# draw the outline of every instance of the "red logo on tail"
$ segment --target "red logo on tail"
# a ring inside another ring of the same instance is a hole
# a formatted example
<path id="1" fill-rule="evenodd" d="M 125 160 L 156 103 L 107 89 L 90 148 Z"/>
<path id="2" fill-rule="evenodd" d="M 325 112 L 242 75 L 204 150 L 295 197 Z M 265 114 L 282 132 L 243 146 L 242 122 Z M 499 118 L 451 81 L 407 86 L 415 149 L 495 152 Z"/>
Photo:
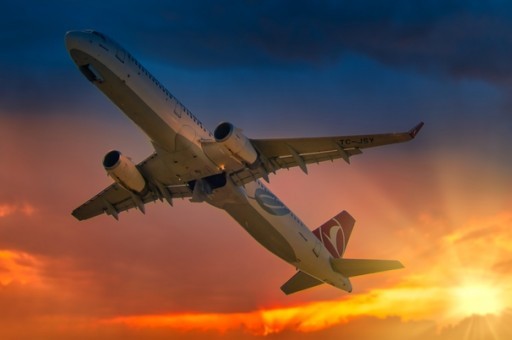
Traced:
<path id="1" fill-rule="evenodd" d="M 328 221 L 314 231 L 313 232 L 317 238 L 321 241 L 334 258 L 339 258 L 343 256 L 354 225 L 355 221 L 345 210 L 332 219 Z"/>

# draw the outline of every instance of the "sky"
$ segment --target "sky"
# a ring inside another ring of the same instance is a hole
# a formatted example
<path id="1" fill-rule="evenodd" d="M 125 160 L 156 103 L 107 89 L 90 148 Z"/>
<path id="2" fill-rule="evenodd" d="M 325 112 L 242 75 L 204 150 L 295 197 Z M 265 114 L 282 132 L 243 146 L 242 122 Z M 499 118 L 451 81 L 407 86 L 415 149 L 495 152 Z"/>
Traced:
<path id="1" fill-rule="evenodd" d="M 3 4 L 0 13 L 0 187 L 0 338 L 5 339 L 116 339 L 218 339 L 340 339 L 509 339 L 512 334 L 512 193 L 512 100 L 512 5 L 507 1 L 319 1 L 165 1 L 27 1 Z M 162 203 L 148 204 L 145 215 L 133 210 L 121 215 L 119 222 L 106 215 L 78 223 L 70 214 L 72 210 L 111 183 L 101 165 L 103 155 L 115 148 L 139 162 L 153 151 L 147 137 L 78 71 L 64 47 L 65 31 L 88 28 L 99 30 L 119 42 L 211 130 L 222 121 L 232 122 L 251 138 L 299 137 L 406 131 L 422 120 L 426 125 L 414 141 L 366 151 L 347 164 L 342 161 L 309 166 L 307 176 L 298 169 L 283 170 L 270 177 L 269 188 L 312 229 L 346 209 L 357 220 L 345 257 L 399 259 L 406 268 L 352 279 L 354 290 L 350 294 L 325 285 L 285 297 L 279 288 L 296 270 L 264 249 L 224 212 L 205 204 L 177 201 L 172 208 Z"/>

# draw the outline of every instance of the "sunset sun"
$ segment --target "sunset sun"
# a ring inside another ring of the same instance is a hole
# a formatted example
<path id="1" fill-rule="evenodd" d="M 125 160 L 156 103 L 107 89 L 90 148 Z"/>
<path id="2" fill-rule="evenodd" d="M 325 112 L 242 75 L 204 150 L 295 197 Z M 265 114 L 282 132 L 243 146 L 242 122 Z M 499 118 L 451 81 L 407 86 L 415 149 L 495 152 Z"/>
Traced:
<path id="1" fill-rule="evenodd" d="M 465 317 L 473 315 L 499 314 L 503 309 L 502 298 L 500 289 L 492 284 L 480 283 L 476 282 L 461 285 L 453 289 L 453 306 L 452 312 L 454 317 Z"/>

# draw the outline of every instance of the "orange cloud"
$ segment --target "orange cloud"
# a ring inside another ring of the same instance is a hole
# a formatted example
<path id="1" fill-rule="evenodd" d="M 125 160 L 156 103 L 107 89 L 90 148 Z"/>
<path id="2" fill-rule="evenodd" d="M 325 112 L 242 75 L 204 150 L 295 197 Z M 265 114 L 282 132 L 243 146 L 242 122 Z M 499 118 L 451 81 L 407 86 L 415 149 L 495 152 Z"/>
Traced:
<path id="1" fill-rule="evenodd" d="M 182 331 L 217 331 L 222 333 L 241 329 L 251 334 L 258 335 L 266 335 L 291 331 L 307 333 L 318 331 L 348 322 L 355 317 L 372 316 L 385 319 L 390 316 L 397 315 L 404 321 L 411 320 L 425 320 L 432 316 L 431 304 L 443 303 L 441 296 L 443 292 L 437 289 L 426 289 L 403 288 L 398 287 L 387 290 L 377 290 L 364 294 L 338 300 L 311 303 L 298 306 L 256 311 L 246 313 L 206 314 L 201 313 L 191 314 L 148 315 L 140 316 L 118 317 L 103 321 L 108 324 L 121 324 L 133 328 L 164 328 Z"/>
<path id="2" fill-rule="evenodd" d="M 377 290 L 369 293 L 339 300 L 316 302 L 297 306 L 255 311 L 244 313 L 198 313 L 151 315 L 119 317 L 103 320 L 108 324 L 123 324 L 129 327 L 138 328 L 166 328 L 184 331 L 196 330 L 225 332 L 242 329 L 252 334 L 259 335 L 267 335 L 290 330 L 304 332 L 313 332 L 347 322 L 349 318 L 364 315 L 372 315 L 380 317 L 384 317 L 394 314 L 392 309 L 410 297 L 406 292 L 390 294 L 382 290 Z M 402 310 L 400 314 L 408 311 Z"/>
<path id="3" fill-rule="evenodd" d="M 301 304 L 297 306 L 258 310 L 253 312 L 224 314 L 212 313 L 197 313 L 130 316 L 113 318 L 103 321 L 112 324 L 119 324 L 136 328 L 165 328 L 183 331 L 195 330 L 224 332 L 242 329 L 252 334 L 265 335 L 284 332 L 288 330 L 300 332 L 315 332 L 348 322 L 355 317 L 371 316 L 379 318 L 397 316 L 403 321 L 434 320 L 439 326 L 455 324 L 474 314 L 493 314 L 498 315 L 512 306 L 512 296 L 506 293 L 512 288 L 512 278 L 505 274 L 493 272 L 493 264 L 508 255 L 512 242 L 512 237 L 508 231 L 512 221 L 512 213 L 504 212 L 493 216 L 461 222 L 460 226 L 424 247 L 435 247 L 430 257 L 412 258 L 408 261 L 409 268 L 398 274 L 400 280 L 378 289 L 374 289 L 358 294 L 344 295 L 342 299 Z M 428 224 L 433 223 L 432 219 L 422 216 L 419 220 Z M 367 280 L 379 280 L 376 276 Z M 420 254 L 425 249 L 417 249 Z"/>
<path id="4" fill-rule="evenodd" d="M 18 282 L 24 284 L 31 283 L 35 284 L 40 282 L 39 272 L 38 268 L 40 264 L 38 260 L 29 254 L 22 252 L 6 250 L 0 250 L 0 284 L 7 285 L 13 282 Z"/>
<path id="5" fill-rule="evenodd" d="M 90 132 L 63 128 L 59 139 L 43 138 L 55 131 L 34 126 L 32 133 L 47 144 L 43 149 L 64 151 L 66 156 L 45 155 L 49 161 L 42 163 L 38 179 L 28 183 L 25 176 L 18 176 L 19 184 L 10 187 L 12 197 L 35 187 L 40 196 L 33 201 L 46 218 L 36 222 L 0 225 L 1 238 L 7 250 L 0 253 L 0 304 L 18 312 L 18 320 L 9 319 L 9 326 L 19 325 L 13 332 L 27 331 L 29 335 L 42 334 L 71 338 L 73 334 L 94 334 L 95 329 L 109 337 L 138 334 L 140 339 L 154 330 L 159 334 L 198 334 L 202 336 L 243 334 L 249 336 L 273 335 L 291 338 L 352 331 L 355 339 L 377 324 L 386 325 L 386 334 L 396 334 L 408 324 L 415 330 L 424 322 L 450 329 L 474 313 L 500 313 L 512 306 L 510 270 L 512 266 L 512 238 L 508 229 L 512 222 L 508 186 L 495 184 L 503 179 L 489 163 L 461 168 L 466 163 L 458 159 L 408 164 L 407 168 L 384 157 L 375 161 L 377 153 L 356 159 L 350 167 L 342 162 L 313 167 L 308 178 L 297 169 L 271 178 L 271 184 L 277 193 L 312 229 L 342 209 L 350 210 L 358 222 L 346 256 L 395 258 L 405 262 L 405 270 L 354 279 L 355 293 L 350 295 L 326 287 L 290 297 L 280 296 L 278 288 L 287 278 L 284 264 L 266 277 L 258 277 L 265 267 L 280 263 L 241 230 L 219 227 L 219 223 L 236 223 L 220 218 L 220 211 L 178 202 L 173 209 L 150 205 L 146 217 L 137 213 L 127 214 L 118 225 L 104 219 L 78 224 L 69 217 L 69 211 L 102 187 L 103 183 L 90 185 L 106 178 L 100 165 L 94 167 L 103 150 L 122 145 L 126 151 L 141 148 L 115 138 L 109 144 L 97 139 L 90 141 Z M 190 223 L 203 226 L 199 257 L 177 261 L 191 243 L 182 242 L 196 235 L 191 232 Z M 37 211 L 31 204 L 0 204 L 0 217 L 31 216 Z M 253 261 L 251 278 L 224 270 L 226 261 L 246 267 L 247 261 L 262 254 L 269 259 Z M 24 171 L 37 150 L 26 146 L 27 153 L 16 152 L 12 162 L 18 166 L 12 173 Z M 55 174 L 56 167 L 70 170 L 58 173 L 58 195 L 47 196 L 56 188 L 41 175 Z M 78 160 L 74 159 L 77 148 L 86 143 L 98 143 L 97 147 L 87 148 Z M 92 179 L 82 171 L 84 163 L 98 174 Z M 56 146 L 62 139 L 74 144 L 69 150 Z M 208 292 L 201 288 L 203 277 L 209 277 Z M 200 209 L 206 210 L 204 221 L 195 216 Z M 477 180 L 481 172 L 492 185 Z M 472 194 L 475 190 L 481 193 L 483 204 Z M 229 283 L 223 282 L 223 274 L 231 274 Z M 469 324 L 479 325 L 483 319 L 477 318 Z M 247 241 L 247 247 L 240 247 L 237 241 Z M 0 338 L 6 323 L 0 321 Z M 299 195 L 295 189 L 298 182 L 303 194 Z M 328 203 L 311 205 L 313 199 Z M 460 174 L 471 173 L 470 180 Z"/>
<path id="6" fill-rule="evenodd" d="M 0 218 L 4 217 L 18 213 L 20 213 L 26 216 L 30 216 L 35 212 L 35 208 L 31 204 L 25 203 L 23 204 L 0 204 Z"/>

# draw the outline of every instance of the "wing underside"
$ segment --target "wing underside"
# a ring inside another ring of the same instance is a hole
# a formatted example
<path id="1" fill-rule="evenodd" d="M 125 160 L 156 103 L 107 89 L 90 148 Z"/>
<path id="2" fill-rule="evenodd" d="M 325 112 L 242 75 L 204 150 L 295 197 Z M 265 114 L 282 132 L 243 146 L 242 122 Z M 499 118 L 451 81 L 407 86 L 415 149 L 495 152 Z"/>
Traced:
<path id="1" fill-rule="evenodd" d="M 311 138 L 273 139 L 250 139 L 252 144 L 258 152 L 262 166 L 255 168 L 245 168 L 230 174 L 236 185 L 242 185 L 261 177 L 266 178 L 269 173 L 274 173 L 281 169 L 289 169 L 295 167 L 299 167 L 303 172 L 307 173 L 307 166 L 311 164 L 342 159 L 350 164 L 350 157 L 357 155 L 362 153 L 362 149 L 404 142 L 414 139 L 425 123 L 421 122 L 409 131 L 398 133 L 376 134 Z"/>
<path id="2" fill-rule="evenodd" d="M 351 157 L 362 153 L 362 149 L 396 143 L 405 142 L 413 139 L 422 127 L 424 123 L 420 123 L 408 132 L 395 133 L 310 138 L 274 139 L 250 139 L 251 143 L 258 152 L 260 161 L 256 167 L 243 167 L 227 173 L 236 185 L 243 185 L 261 178 L 268 179 L 269 173 L 275 173 L 279 170 L 299 167 L 306 173 L 309 164 L 333 161 L 340 158 L 349 163 Z M 172 204 L 172 199 L 179 198 L 193 197 L 193 193 L 188 184 L 170 176 L 162 157 L 156 152 L 136 166 L 148 183 L 146 190 L 140 195 L 127 190 L 117 183 L 113 184 L 73 211 L 72 215 L 81 221 L 105 213 L 118 218 L 119 213 L 132 208 L 136 208 L 144 212 L 144 204 L 151 202 L 164 199 Z M 192 178 L 193 181 L 201 178 Z"/>
<path id="3" fill-rule="evenodd" d="M 117 219 L 119 213 L 135 207 L 144 213 L 144 204 L 158 200 L 162 201 L 165 199 L 168 203 L 172 204 L 172 199 L 179 198 L 192 197 L 192 192 L 188 184 L 177 181 L 170 181 L 160 160 L 158 154 L 155 153 L 136 166 L 147 181 L 147 185 L 145 191 L 141 194 L 132 192 L 115 183 L 111 185 L 73 211 L 72 215 L 79 220 L 85 220 L 105 213 L 111 215 Z"/>
<path id="4" fill-rule="evenodd" d="M 153 201 L 166 199 L 171 204 L 170 198 L 183 198 L 192 196 L 190 189 L 187 185 L 173 186 L 169 186 L 164 188 L 168 193 L 168 198 L 157 189 L 155 188 L 149 190 L 141 197 L 127 190 L 116 183 L 114 183 L 82 205 L 73 211 L 72 215 L 79 220 L 85 220 L 105 213 L 113 216 L 117 219 L 119 213 L 134 208 L 136 208 L 144 212 L 144 205 Z"/>

